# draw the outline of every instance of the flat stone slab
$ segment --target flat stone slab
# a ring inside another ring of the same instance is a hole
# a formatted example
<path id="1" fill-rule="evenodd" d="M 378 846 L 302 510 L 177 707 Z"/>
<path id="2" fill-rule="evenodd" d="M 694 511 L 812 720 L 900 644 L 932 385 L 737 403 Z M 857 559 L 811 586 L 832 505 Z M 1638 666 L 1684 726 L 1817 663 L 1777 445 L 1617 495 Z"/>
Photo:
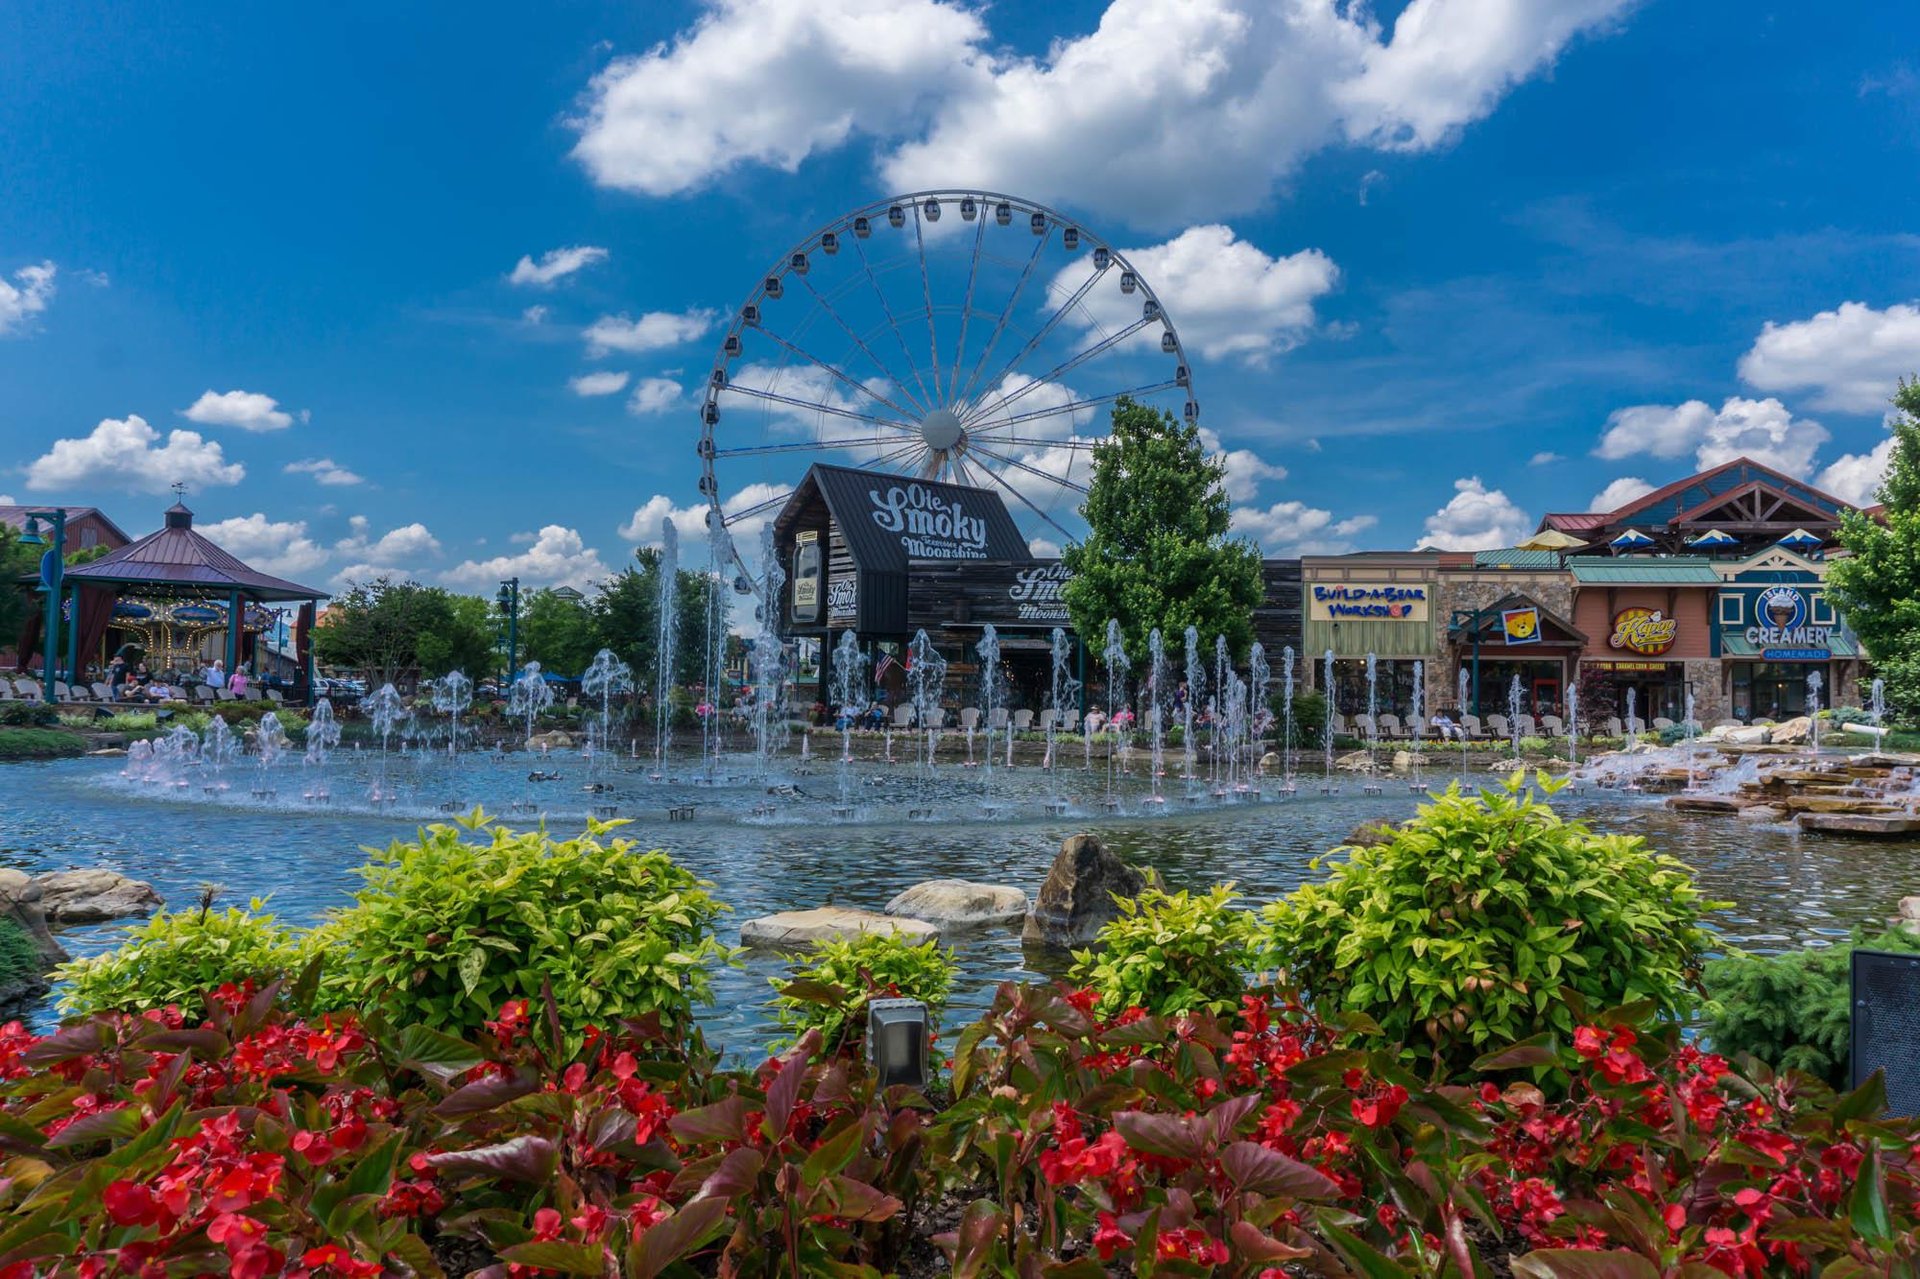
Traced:
<path id="1" fill-rule="evenodd" d="M 62 925 L 89 923 L 151 914 L 165 904 L 162 897 L 151 885 L 103 868 L 89 868 L 41 874 L 32 881 L 41 891 L 40 908 L 49 923 Z"/>
<path id="2" fill-rule="evenodd" d="M 1902 815 L 1897 806 L 1889 803 L 1858 798 L 1824 795 L 1788 795 L 1785 806 L 1797 813 L 1819 815 Z"/>
<path id="3" fill-rule="evenodd" d="M 1023 920 L 1029 908 L 1028 896 L 1018 888 L 953 879 L 938 879 L 915 885 L 893 898 L 885 908 L 886 915 L 926 921 L 939 926 L 963 926 L 1013 923 Z"/>
<path id="4" fill-rule="evenodd" d="M 1884 837 L 1920 837 L 1920 816 L 1847 813 L 1802 813 L 1798 819 L 1801 829 L 1806 831 Z"/>
<path id="5" fill-rule="evenodd" d="M 1669 797 L 1665 802 L 1667 807 L 1679 811 L 1710 813 L 1733 813 L 1749 806 L 1750 801 L 1730 795 L 1710 794 L 1682 794 Z"/>
<path id="6" fill-rule="evenodd" d="M 851 940 L 870 933 L 894 933 L 913 943 L 918 943 L 939 937 L 939 928 L 920 919 L 899 917 L 860 909 L 829 906 L 809 909 L 785 912 L 746 921 L 741 926 L 741 943 L 753 947 L 777 949 L 807 947 L 826 940 Z"/>

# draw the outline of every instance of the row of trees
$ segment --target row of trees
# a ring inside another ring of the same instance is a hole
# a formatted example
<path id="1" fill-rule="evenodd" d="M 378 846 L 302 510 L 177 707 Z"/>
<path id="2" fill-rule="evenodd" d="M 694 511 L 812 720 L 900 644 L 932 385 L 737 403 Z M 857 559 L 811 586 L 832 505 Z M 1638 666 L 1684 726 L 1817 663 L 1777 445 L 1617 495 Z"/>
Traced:
<path id="1" fill-rule="evenodd" d="M 325 623 L 314 631 L 315 658 L 325 667 L 363 672 L 371 683 L 440 676 L 457 668 L 477 678 L 504 671 L 507 620 L 497 601 L 385 577 L 356 584 L 332 601 Z M 569 675 L 582 674 L 600 648 L 609 649 L 643 678 L 655 669 L 659 630 L 660 553 L 653 548 L 640 548 L 633 564 L 598 585 L 590 598 L 544 588 L 522 598 L 518 625 L 519 659 L 539 661 L 546 670 Z M 680 570 L 675 585 L 679 622 L 675 678 L 684 684 L 704 679 L 703 641 L 712 582 L 706 575 Z"/>

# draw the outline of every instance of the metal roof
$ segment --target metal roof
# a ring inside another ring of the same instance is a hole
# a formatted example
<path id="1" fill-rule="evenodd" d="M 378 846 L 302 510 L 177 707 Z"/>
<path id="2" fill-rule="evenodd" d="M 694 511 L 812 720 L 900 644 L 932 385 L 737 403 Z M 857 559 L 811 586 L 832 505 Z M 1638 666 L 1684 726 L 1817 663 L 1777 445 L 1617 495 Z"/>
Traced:
<path id="1" fill-rule="evenodd" d="M 1475 567 L 1488 567 L 1522 569 L 1557 569 L 1561 567 L 1562 556 L 1559 551 L 1510 548 L 1475 552 L 1474 561 Z"/>
<path id="2" fill-rule="evenodd" d="M 906 572 L 909 559 L 1033 561 L 1032 551 L 998 494 L 988 490 L 815 463 L 780 516 L 782 525 L 804 502 L 807 488 L 817 486 L 857 567 L 866 572 Z"/>
<path id="3" fill-rule="evenodd" d="M 1598 559 L 1583 557 L 1570 560 L 1568 567 L 1578 582 L 1594 584 L 1719 585 L 1722 579 L 1710 560 L 1699 557 L 1624 557 L 1613 559 Z"/>
<path id="4" fill-rule="evenodd" d="M 12 504 L 0 504 L 0 522 L 18 528 L 24 528 L 30 513 L 34 511 L 56 509 L 62 511 L 69 522 L 76 522 L 90 515 L 98 518 L 123 544 L 131 541 L 127 534 L 98 507 L 45 504 L 34 505 Z"/>
<path id="5" fill-rule="evenodd" d="M 236 591 L 253 600 L 308 600 L 326 597 L 327 593 L 257 571 L 192 529 L 192 512 L 178 502 L 167 511 L 163 528 L 85 565 L 67 568 L 64 575 L 68 581 L 150 588 L 195 588 L 211 591 Z"/>

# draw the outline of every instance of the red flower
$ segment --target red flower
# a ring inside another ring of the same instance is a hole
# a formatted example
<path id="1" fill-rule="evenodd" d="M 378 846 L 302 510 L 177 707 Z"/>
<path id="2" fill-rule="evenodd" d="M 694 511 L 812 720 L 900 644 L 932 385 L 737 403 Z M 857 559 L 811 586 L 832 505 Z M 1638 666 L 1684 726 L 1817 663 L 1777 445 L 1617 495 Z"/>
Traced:
<path id="1" fill-rule="evenodd" d="M 548 1241 L 557 1240 L 562 1234 L 565 1223 L 559 1212 L 551 1208 L 543 1208 L 536 1212 L 533 1224 L 534 1238 L 539 1241 Z"/>
<path id="2" fill-rule="evenodd" d="M 1119 1228 L 1115 1214 L 1101 1211 L 1098 1215 L 1098 1227 L 1092 1239 L 1092 1244 L 1103 1261 L 1111 1260 L 1120 1250 L 1130 1248 L 1133 1243 L 1132 1237 Z"/>
<path id="3" fill-rule="evenodd" d="M 1403 1086 L 1395 1084 L 1381 1088 L 1371 1099 L 1353 1098 L 1350 1105 L 1353 1116 L 1357 1121 L 1370 1128 L 1385 1127 L 1391 1123 L 1408 1098 L 1408 1093 Z"/>
<path id="4" fill-rule="evenodd" d="M 123 1179 L 109 1183 L 102 1195 L 102 1201 L 109 1218 L 116 1224 L 122 1226 L 149 1225 L 158 1220 L 162 1212 L 162 1206 L 147 1186 Z"/>
<path id="5" fill-rule="evenodd" d="M 290 1143 L 293 1150 L 303 1155 L 309 1163 L 317 1166 L 327 1164 L 333 1157 L 335 1152 L 326 1135 L 308 1130 L 301 1130 L 296 1132 Z"/>

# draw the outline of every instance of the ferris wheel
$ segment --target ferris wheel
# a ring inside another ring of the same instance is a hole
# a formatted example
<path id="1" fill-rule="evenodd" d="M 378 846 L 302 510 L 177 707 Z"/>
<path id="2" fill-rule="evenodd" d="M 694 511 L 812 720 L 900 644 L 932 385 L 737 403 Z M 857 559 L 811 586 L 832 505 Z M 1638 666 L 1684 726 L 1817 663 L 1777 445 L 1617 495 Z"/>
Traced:
<path id="1" fill-rule="evenodd" d="M 1148 281 L 1120 252 L 1076 220 L 1029 200 L 979 190 L 940 190 L 901 195 L 846 212 L 799 242 L 771 265 L 729 321 L 701 398 L 699 454 L 710 529 L 735 533 L 763 525 L 783 506 L 811 463 L 824 462 L 888 475 L 969 485 L 997 492 L 1028 537 L 1060 542 L 1077 537 L 1095 449 L 1105 437 L 1105 408 L 1122 395 L 1197 421 L 1189 362 L 1172 319 Z"/>

